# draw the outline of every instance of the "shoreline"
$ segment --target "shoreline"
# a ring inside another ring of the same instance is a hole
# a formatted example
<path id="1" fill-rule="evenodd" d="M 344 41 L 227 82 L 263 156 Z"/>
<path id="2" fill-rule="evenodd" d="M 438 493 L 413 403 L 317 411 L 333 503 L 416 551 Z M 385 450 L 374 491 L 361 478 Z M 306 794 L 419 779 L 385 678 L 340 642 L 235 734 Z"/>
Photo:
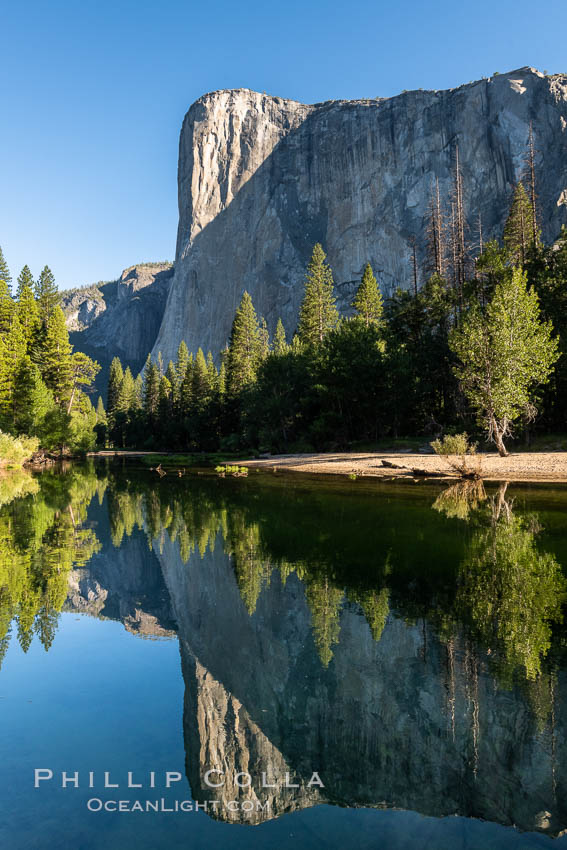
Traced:
<path id="1" fill-rule="evenodd" d="M 294 473 L 313 476 L 355 477 L 370 480 L 448 482 L 462 480 L 443 457 L 427 453 L 403 451 L 359 452 L 303 453 L 276 455 L 267 455 L 257 458 L 234 458 L 215 453 L 218 464 L 235 464 L 254 470 L 266 472 Z M 505 481 L 523 483 L 567 483 L 567 452 L 561 451 L 541 452 L 511 452 L 508 457 L 502 458 L 495 452 L 478 453 L 475 457 L 480 459 L 480 478 L 487 482 Z M 109 450 L 88 453 L 87 457 L 100 458 L 125 458 L 138 459 L 154 457 L 159 464 L 161 458 L 174 462 L 178 457 L 184 466 L 189 453 L 139 450 Z M 414 474 L 415 468 L 422 474 Z M 199 455 L 193 454 L 192 461 Z"/>
<path id="2" fill-rule="evenodd" d="M 432 454 L 401 452 L 351 453 L 342 452 L 283 455 L 276 455 L 259 459 L 238 460 L 239 465 L 262 470 L 301 473 L 313 475 L 339 475 L 388 480 L 424 480 L 453 481 L 462 480 L 449 466 L 445 458 Z M 485 481 L 533 482 L 550 483 L 567 483 L 567 452 L 524 452 L 512 453 L 504 459 L 496 453 L 480 453 L 476 456 L 481 460 L 480 477 Z M 419 475 L 414 473 L 414 468 L 424 473 Z M 395 464 L 396 468 L 383 464 L 383 460 L 388 464 Z"/>

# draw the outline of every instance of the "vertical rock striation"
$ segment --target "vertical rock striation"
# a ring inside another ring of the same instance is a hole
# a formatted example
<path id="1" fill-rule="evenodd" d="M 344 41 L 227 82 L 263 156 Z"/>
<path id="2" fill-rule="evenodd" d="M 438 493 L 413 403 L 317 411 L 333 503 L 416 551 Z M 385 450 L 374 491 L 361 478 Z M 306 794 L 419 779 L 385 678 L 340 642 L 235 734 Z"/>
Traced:
<path id="1" fill-rule="evenodd" d="M 443 198 L 449 201 L 456 144 L 460 151 L 469 242 L 474 248 L 477 218 L 480 213 L 485 238 L 501 234 L 515 183 L 523 172 L 530 122 L 535 136 L 537 177 L 544 238 L 553 239 L 567 219 L 567 75 L 546 76 L 528 67 L 446 91 L 409 91 L 388 99 L 328 102 L 311 106 L 246 90 L 221 91 L 203 96 L 189 109 L 181 129 L 178 180 L 179 218 L 175 272 L 154 354 L 161 350 L 166 363 L 183 337 L 193 350 L 198 346 L 218 352 L 228 338 L 233 313 L 245 288 L 272 331 L 280 314 L 289 333 L 295 328 L 305 266 L 315 241 L 324 244 L 334 271 L 339 305 L 346 311 L 367 260 L 373 264 L 385 292 L 410 281 L 409 247 L 416 238 L 423 281 L 426 212 L 434 180 L 438 177 Z"/>

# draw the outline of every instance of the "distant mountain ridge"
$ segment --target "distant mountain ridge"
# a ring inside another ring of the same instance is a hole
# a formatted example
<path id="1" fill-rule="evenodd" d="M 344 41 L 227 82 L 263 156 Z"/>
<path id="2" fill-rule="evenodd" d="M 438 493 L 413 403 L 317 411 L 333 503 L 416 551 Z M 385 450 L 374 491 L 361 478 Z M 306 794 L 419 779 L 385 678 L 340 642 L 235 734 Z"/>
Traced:
<path id="1" fill-rule="evenodd" d="M 62 305 L 66 318 L 72 344 L 98 361 L 102 367 L 94 390 L 105 394 L 108 377 L 108 368 L 114 356 L 119 356 L 124 367 L 129 366 L 135 376 L 140 371 L 148 354 L 154 345 L 162 319 L 173 273 L 172 263 L 141 263 L 125 269 L 117 280 L 99 283 L 63 292 Z"/>

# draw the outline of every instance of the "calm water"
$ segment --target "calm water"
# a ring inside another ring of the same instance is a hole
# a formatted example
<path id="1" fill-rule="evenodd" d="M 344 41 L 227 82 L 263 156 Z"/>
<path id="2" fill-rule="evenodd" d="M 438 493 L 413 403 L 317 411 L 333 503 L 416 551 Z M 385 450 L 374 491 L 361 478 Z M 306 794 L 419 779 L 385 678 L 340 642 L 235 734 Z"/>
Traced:
<path id="1" fill-rule="evenodd" d="M 165 475 L 133 467 L 99 465 L 0 480 L 0 719 L 2 732 L 0 846 L 15 850 L 160 848 L 432 848 L 567 848 L 567 678 L 567 638 L 562 611 L 567 597 L 567 489 L 487 488 L 321 482 L 257 475 L 244 479 Z"/>

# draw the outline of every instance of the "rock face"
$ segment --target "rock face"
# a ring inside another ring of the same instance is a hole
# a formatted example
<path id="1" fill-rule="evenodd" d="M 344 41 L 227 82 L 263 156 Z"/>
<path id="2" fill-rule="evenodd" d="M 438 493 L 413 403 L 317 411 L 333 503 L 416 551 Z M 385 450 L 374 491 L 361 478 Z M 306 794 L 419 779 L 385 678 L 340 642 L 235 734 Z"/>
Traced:
<path id="1" fill-rule="evenodd" d="M 124 271 L 117 281 L 97 284 L 63 293 L 62 305 L 67 318 L 71 341 L 76 349 L 84 352 L 98 361 L 102 368 L 95 388 L 104 393 L 108 378 L 108 368 L 113 357 L 119 356 L 124 367 L 129 365 L 134 375 L 138 373 L 155 342 L 162 319 L 173 272 L 172 264 L 162 263 L 134 265 Z"/>
<path id="2" fill-rule="evenodd" d="M 408 286 L 412 272 L 409 257 L 413 238 L 417 242 L 421 280 L 425 274 L 424 250 L 427 209 L 435 177 L 439 179 L 442 197 L 449 205 L 456 146 L 460 153 L 469 244 L 478 243 L 477 224 L 480 213 L 484 238 L 501 235 L 514 187 L 523 170 L 530 122 L 534 130 L 537 178 L 544 239 L 554 239 L 567 217 L 567 75 L 545 76 L 529 67 L 445 91 L 412 91 L 387 99 L 328 102 L 311 106 L 246 90 L 221 91 L 203 96 L 188 111 L 181 130 L 178 177 L 179 217 L 175 272 L 154 354 L 161 350 L 166 363 L 183 337 L 192 350 L 199 346 L 217 353 L 227 340 L 234 311 L 245 288 L 272 331 L 280 315 L 289 334 L 295 328 L 302 293 L 304 270 L 315 241 L 323 243 L 333 269 L 340 308 L 347 310 L 367 260 L 371 262 L 386 293 L 399 284 Z"/>

